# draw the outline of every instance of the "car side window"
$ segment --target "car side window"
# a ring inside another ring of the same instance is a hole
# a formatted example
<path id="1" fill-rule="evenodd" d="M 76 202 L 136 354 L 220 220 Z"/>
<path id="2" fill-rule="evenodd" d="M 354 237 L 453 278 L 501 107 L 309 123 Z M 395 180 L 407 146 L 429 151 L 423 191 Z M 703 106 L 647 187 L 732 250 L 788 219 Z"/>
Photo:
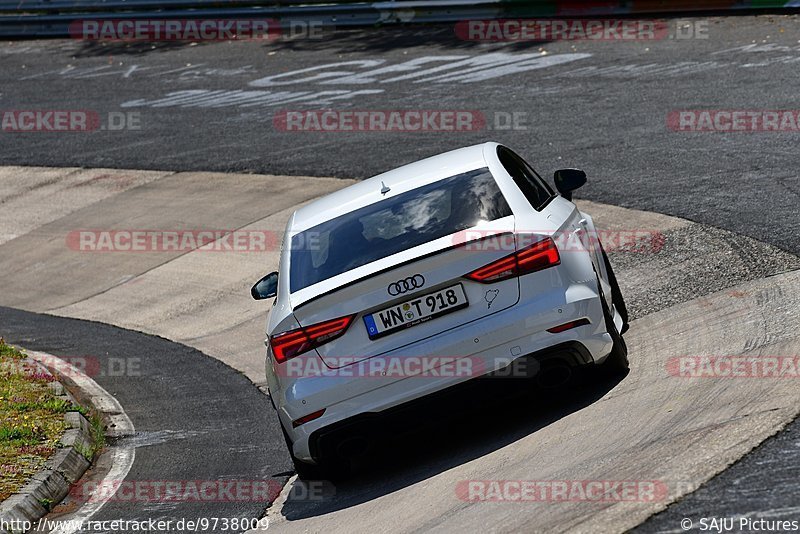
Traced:
<path id="1" fill-rule="evenodd" d="M 519 156 L 506 147 L 499 146 L 497 150 L 499 160 L 534 209 L 540 210 L 555 196 L 554 192 L 544 180 Z"/>

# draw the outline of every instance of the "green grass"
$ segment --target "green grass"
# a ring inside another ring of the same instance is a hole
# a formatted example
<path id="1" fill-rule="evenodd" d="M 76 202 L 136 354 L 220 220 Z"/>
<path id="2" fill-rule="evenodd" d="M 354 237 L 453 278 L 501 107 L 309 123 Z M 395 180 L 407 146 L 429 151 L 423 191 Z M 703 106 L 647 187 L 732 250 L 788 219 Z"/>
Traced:
<path id="1" fill-rule="evenodd" d="M 70 403 L 56 397 L 48 386 L 50 379 L 23 363 L 25 356 L 22 352 L 7 344 L 0 337 L 0 501 L 4 500 L 26 483 L 28 479 L 42 469 L 46 460 L 54 454 L 59 444 L 59 439 L 68 428 L 64 420 L 64 412 L 77 409 Z"/>
<path id="2" fill-rule="evenodd" d="M 93 413 L 88 417 L 91 427 L 92 440 L 93 444 L 91 454 L 91 458 L 87 456 L 87 459 L 91 461 L 94 456 L 95 455 L 102 450 L 106 443 L 105 436 L 105 426 L 102 418 L 98 415 Z"/>

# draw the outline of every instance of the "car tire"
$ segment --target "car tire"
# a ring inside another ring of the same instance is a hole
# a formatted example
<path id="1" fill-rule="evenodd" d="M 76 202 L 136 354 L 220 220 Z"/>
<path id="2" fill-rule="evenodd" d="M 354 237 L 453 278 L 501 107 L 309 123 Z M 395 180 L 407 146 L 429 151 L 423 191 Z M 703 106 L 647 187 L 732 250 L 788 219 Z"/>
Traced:
<path id="1" fill-rule="evenodd" d="M 613 340 L 613 344 L 611 352 L 603 363 L 603 368 L 613 375 L 625 375 L 630 369 L 627 347 L 623 337 L 617 330 L 607 306 L 603 302 L 604 313 L 608 332 Z"/>
<path id="2" fill-rule="evenodd" d="M 281 429 L 296 473 L 299 479 L 306 480 L 333 480 L 343 478 L 348 475 L 350 466 L 348 460 L 342 459 L 340 463 L 334 464 L 312 464 L 301 460 L 295 457 L 292 450 L 292 445 L 287 432 L 281 424 Z"/>
<path id="3" fill-rule="evenodd" d="M 600 246 L 601 252 L 608 275 L 609 283 L 611 287 L 611 291 L 612 301 L 616 310 L 620 315 L 623 321 L 623 325 L 620 334 L 624 334 L 629 329 L 629 318 L 627 308 L 621 291 L 614 272 L 607 255 L 601 244 Z"/>
<path id="4" fill-rule="evenodd" d="M 603 364 L 603 370 L 614 376 L 625 375 L 629 370 L 629 363 L 627 346 L 621 334 L 617 329 L 603 293 L 601 284 L 598 275 L 598 286 L 602 308 L 607 330 L 612 339 L 613 343 L 612 349 Z M 607 264 L 610 279 L 615 279 L 609 265 Z M 604 259 L 607 261 L 604 251 L 603 253 Z M 612 303 L 613 301 L 613 288 L 612 290 Z M 618 304 L 614 302 L 615 308 Z M 619 312 L 622 317 L 622 311 Z"/>
<path id="5" fill-rule="evenodd" d="M 310 464 L 297 459 L 292 455 L 293 466 L 299 479 L 308 481 L 313 480 L 326 480 L 331 478 L 324 467 L 317 464 Z"/>

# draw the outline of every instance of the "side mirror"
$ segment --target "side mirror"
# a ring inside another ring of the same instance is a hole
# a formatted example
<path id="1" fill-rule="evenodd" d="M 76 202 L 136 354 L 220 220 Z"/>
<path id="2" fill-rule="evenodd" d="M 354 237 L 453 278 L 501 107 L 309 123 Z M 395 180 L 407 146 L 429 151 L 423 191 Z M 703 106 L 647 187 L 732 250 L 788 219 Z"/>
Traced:
<path id="1" fill-rule="evenodd" d="M 586 173 L 579 169 L 563 169 L 555 171 L 554 176 L 555 185 L 561 196 L 567 200 L 572 201 L 572 192 L 585 184 L 587 180 Z"/>
<path id="2" fill-rule="evenodd" d="M 251 295 L 256 300 L 260 300 L 270 298 L 277 295 L 278 279 L 278 272 L 273 272 L 260 279 L 251 289 Z"/>

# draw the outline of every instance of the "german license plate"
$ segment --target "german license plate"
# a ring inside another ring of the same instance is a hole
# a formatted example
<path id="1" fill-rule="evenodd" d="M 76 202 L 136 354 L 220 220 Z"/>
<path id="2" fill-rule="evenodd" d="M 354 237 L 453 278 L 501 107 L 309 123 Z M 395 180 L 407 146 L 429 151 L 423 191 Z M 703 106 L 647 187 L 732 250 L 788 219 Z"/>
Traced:
<path id="1" fill-rule="evenodd" d="M 435 318 L 468 306 L 468 302 L 461 283 L 431 293 L 414 298 L 363 317 L 369 337 L 373 339 L 426 322 Z"/>

